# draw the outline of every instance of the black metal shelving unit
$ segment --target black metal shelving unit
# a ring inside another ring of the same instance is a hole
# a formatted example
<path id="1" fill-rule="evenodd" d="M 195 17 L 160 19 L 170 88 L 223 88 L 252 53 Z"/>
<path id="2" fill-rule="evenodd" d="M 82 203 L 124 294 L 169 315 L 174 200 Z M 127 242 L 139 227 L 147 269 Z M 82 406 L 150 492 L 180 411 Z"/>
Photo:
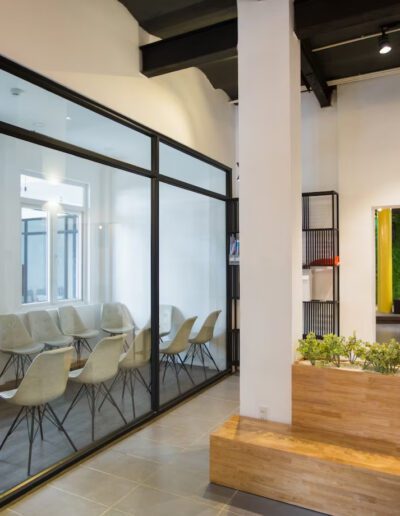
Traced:
<path id="1" fill-rule="evenodd" d="M 303 193 L 303 222 L 302 226 L 303 236 L 303 269 L 331 269 L 332 293 L 331 299 L 311 299 L 303 302 L 303 332 L 304 336 L 313 331 L 319 338 L 328 333 L 340 334 L 340 314 L 339 305 L 340 293 L 339 276 L 340 272 L 339 259 L 339 198 L 337 192 L 333 191 Z"/>
<path id="2" fill-rule="evenodd" d="M 240 364 L 240 339 L 239 316 L 240 284 L 240 252 L 236 255 L 232 253 L 230 248 L 229 259 L 229 276 L 231 299 L 232 321 L 232 326 L 230 330 L 230 337 L 232 349 L 232 365 L 233 369 L 237 370 Z M 234 241 L 239 242 L 239 198 L 233 198 L 229 204 L 228 229 L 229 243 L 230 247 Z"/>

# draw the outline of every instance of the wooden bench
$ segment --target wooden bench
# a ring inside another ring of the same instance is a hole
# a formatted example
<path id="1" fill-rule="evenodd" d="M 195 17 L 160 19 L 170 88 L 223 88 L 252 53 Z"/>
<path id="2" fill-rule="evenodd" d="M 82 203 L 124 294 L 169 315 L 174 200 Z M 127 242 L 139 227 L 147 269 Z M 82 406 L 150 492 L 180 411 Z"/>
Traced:
<path id="1" fill-rule="evenodd" d="M 393 516 L 400 513 L 400 456 L 393 451 L 395 447 L 388 443 L 312 430 L 303 430 L 287 425 L 238 416 L 234 416 L 211 435 L 210 468 L 210 478 L 211 482 L 254 494 L 293 504 L 336 516 Z"/>

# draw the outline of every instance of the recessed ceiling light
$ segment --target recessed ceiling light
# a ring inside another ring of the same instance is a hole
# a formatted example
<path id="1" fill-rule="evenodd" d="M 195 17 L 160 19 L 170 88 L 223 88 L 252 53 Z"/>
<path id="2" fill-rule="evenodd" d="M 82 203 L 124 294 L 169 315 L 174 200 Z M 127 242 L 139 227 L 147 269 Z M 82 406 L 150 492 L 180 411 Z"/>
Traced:
<path id="1" fill-rule="evenodd" d="M 70 121 L 71 119 L 71 117 L 70 116 L 66 116 L 66 120 Z"/>
<path id="2" fill-rule="evenodd" d="M 379 53 L 383 55 L 388 54 L 392 49 L 392 47 L 390 43 L 389 38 L 385 31 L 382 28 L 382 34 L 380 38 L 379 39 Z"/>

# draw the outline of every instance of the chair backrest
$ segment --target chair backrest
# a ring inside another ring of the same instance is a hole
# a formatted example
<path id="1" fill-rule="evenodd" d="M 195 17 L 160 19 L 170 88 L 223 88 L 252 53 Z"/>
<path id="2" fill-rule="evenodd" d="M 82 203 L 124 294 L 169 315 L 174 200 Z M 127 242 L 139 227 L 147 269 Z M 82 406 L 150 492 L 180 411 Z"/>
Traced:
<path id="1" fill-rule="evenodd" d="M 82 383 L 95 384 L 100 383 L 112 378 L 117 374 L 118 370 L 119 361 L 127 334 L 123 334 L 117 336 L 105 338 L 98 342 L 93 350 L 90 354 L 82 371 L 79 378 Z"/>
<path id="2" fill-rule="evenodd" d="M 65 335 L 74 335 L 83 332 L 87 329 L 76 309 L 72 306 L 63 306 L 58 309 L 61 327 L 62 331 Z"/>
<path id="3" fill-rule="evenodd" d="M 167 350 L 171 353 L 180 353 L 186 350 L 188 346 L 188 341 L 190 333 L 195 322 L 197 318 L 197 316 L 186 319 L 179 328 L 175 336 L 170 343 Z"/>
<path id="4" fill-rule="evenodd" d="M 151 328 L 142 329 L 134 339 L 125 356 L 121 364 L 125 367 L 132 367 L 141 366 L 149 362 L 151 357 Z"/>
<path id="5" fill-rule="evenodd" d="M 161 335 L 166 335 L 170 333 L 172 328 L 172 305 L 160 305 L 159 310 L 159 331 Z"/>
<path id="6" fill-rule="evenodd" d="M 199 343 L 205 343 L 211 341 L 213 337 L 216 323 L 219 316 L 222 310 L 217 310 L 210 313 L 205 320 L 199 332 L 195 338 L 195 341 Z"/>
<path id="7" fill-rule="evenodd" d="M 126 326 L 134 326 L 133 320 L 131 315 L 128 309 L 124 304 L 117 302 L 113 303 L 107 303 L 103 304 L 102 311 L 102 319 L 101 324 L 102 328 L 112 329 L 113 328 L 120 328 Z"/>
<path id="8" fill-rule="evenodd" d="M 32 345 L 33 341 L 22 321 L 16 314 L 5 314 L 0 316 L 0 349 L 9 350 L 26 347 Z"/>
<path id="9" fill-rule="evenodd" d="M 42 342 L 48 339 L 55 339 L 62 335 L 60 330 L 50 315 L 46 310 L 36 311 L 28 312 L 27 317 L 29 325 L 29 329 L 32 337 L 35 342 Z"/>
<path id="10" fill-rule="evenodd" d="M 22 406 L 35 406 L 42 405 L 55 399 L 63 395 L 66 387 L 73 354 L 73 347 L 67 347 L 43 352 L 36 356 L 27 371 L 13 398 L 14 402 Z"/>

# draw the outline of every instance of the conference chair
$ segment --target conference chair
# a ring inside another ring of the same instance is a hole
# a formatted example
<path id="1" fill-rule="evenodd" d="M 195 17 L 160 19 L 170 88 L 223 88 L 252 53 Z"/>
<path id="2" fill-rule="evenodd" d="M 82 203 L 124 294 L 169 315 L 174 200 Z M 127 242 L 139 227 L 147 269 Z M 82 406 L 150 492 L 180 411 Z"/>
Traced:
<path id="1" fill-rule="evenodd" d="M 161 358 L 160 365 L 163 361 L 164 365 L 163 383 L 164 382 L 167 369 L 169 367 L 174 370 L 176 378 L 179 393 L 181 393 L 181 387 L 179 377 L 179 372 L 183 369 L 192 383 L 195 384 L 180 354 L 186 351 L 188 347 L 188 341 L 191 330 L 197 317 L 191 317 L 184 321 L 178 330 L 174 338 L 169 341 L 164 342 L 164 347 L 160 349 Z"/>
<path id="2" fill-rule="evenodd" d="M 29 446 L 28 451 L 28 462 L 27 469 L 28 477 L 31 473 L 32 455 L 33 444 L 39 430 L 43 441 L 43 421 L 48 421 L 64 434 L 64 435 L 75 452 L 77 449 L 57 416 L 50 403 L 64 394 L 67 385 L 68 375 L 72 359 L 73 347 L 68 347 L 43 352 L 35 357 L 21 383 L 17 389 L 0 392 L 0 399 L 18 407 L 19 410 L 0 446 L 0 451 L 9 438 L 25 420 L 27 425 Z M 22 448 L 18 447 L 15 453 L 20 453 Z"/>
<path id="3" fill-rule="evenodd" d="M 114 379 L 118 371 L 119 361 L 122 351 L 126 334 L 105 338 L 98 342 L 88 358 L 83 368 L 72 371 L 69 374 L 70 381 L 80 386 L 61 422 L 64 423 L 71 411 L 82 397 L 86 395 L 89 407 L 91 418 L 91 436 L 93 442 L 95 438 L 95 426 L 96 402 L 100 395 L 104 396 L 114 407 L 126 425 L 127 422 L 106 384 L 107 381 Z"/>

